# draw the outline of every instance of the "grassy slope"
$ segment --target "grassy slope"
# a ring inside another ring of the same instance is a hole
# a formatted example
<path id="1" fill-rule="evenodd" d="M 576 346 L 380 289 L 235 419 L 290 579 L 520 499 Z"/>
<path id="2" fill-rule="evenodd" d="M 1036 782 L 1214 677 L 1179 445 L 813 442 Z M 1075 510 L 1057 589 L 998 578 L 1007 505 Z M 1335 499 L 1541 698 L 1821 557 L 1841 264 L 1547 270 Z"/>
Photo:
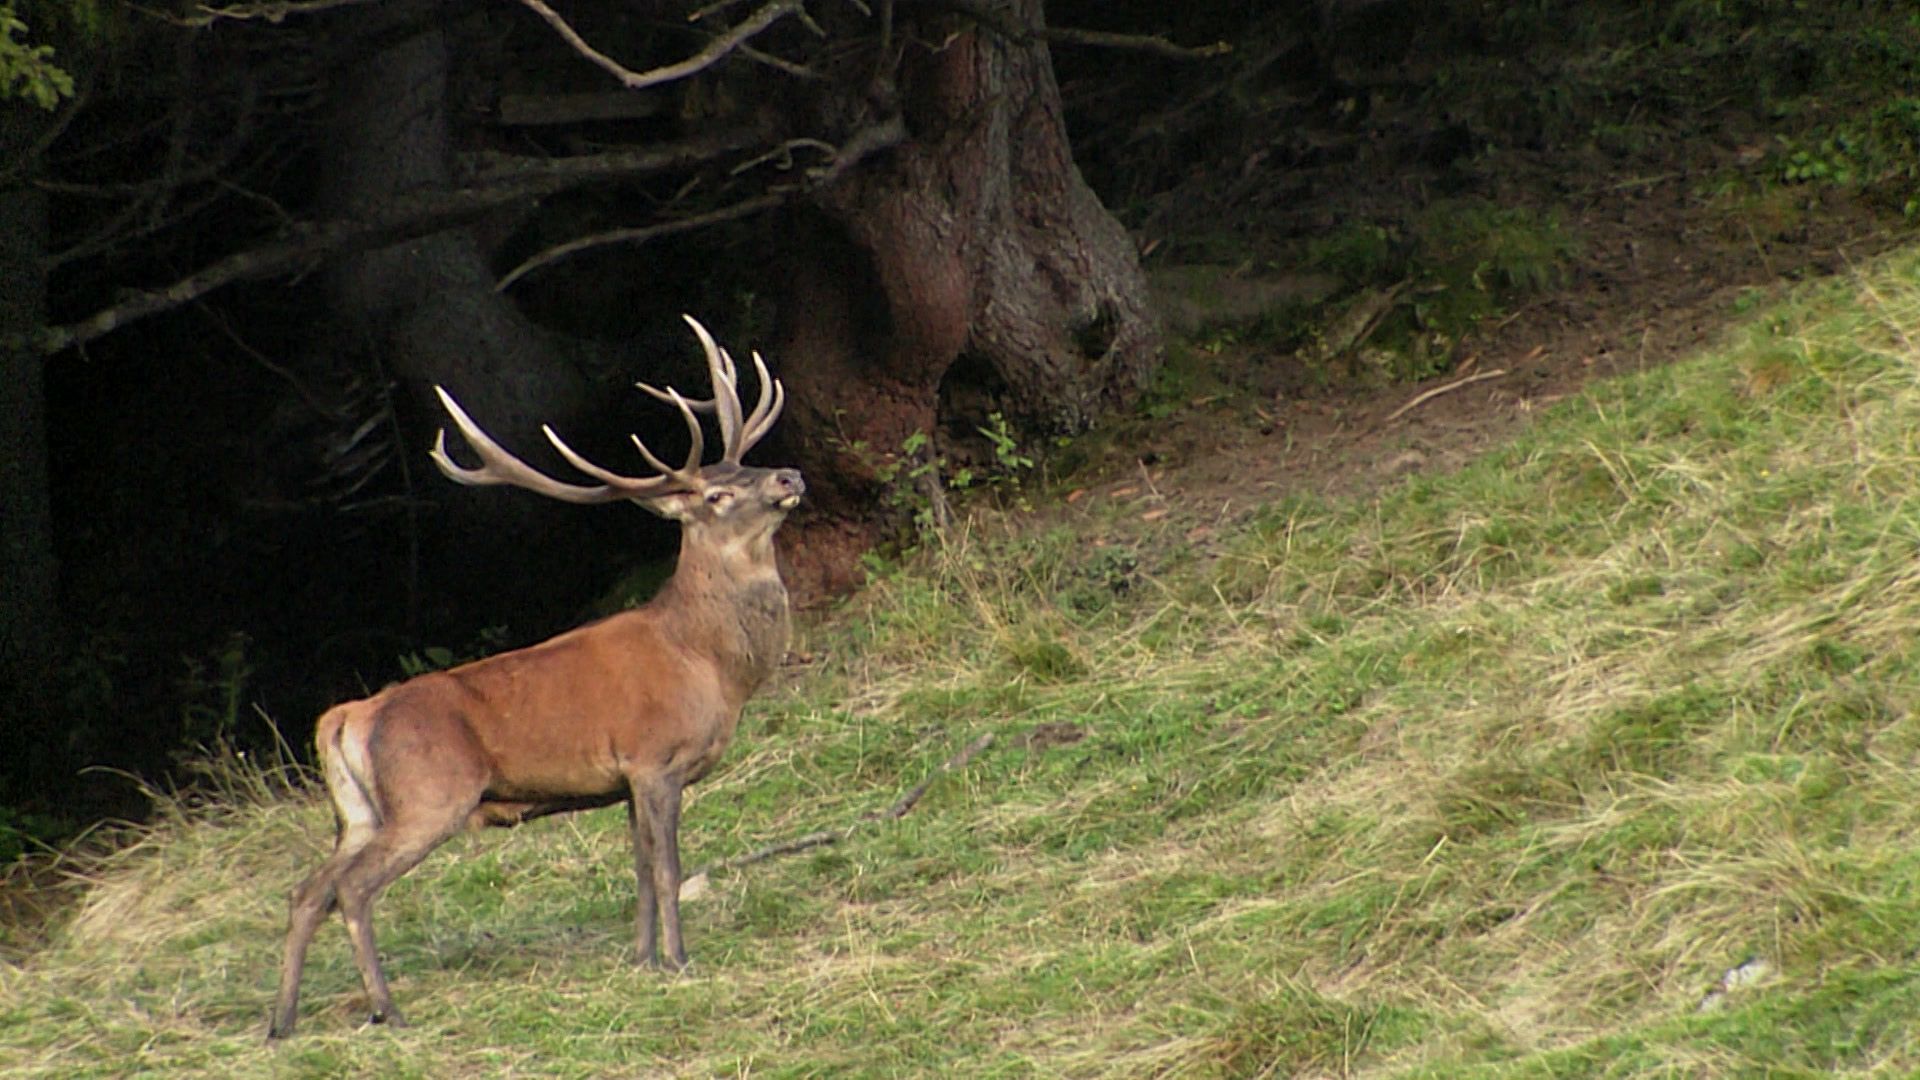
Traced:
<path id="1" fill-rule="evenodd" d="M 1521 442 L 1454 476 L 1415 479 L 1375 500 L 1271 505 L 1203 553 L 1117 518 L 1077 528 L 981 528 L 887 578 L 806 644 L 824 659 L 757 707 L 724 773 L 698 790 L 684 840 L 693 864 L 881 810 L 981 732 L 1000 739 L 898 821 L 864 826 L 840 844 L 722 874 L 687 913 L 696 969 L 677 981 L 628 967 L 630 874 L 617 810 L 458 840 L 391 891 L 379 911 L 390 973 L 415 1029 L 357 1031 L 359 988 L 336 923 L 314 949 L 302 1036 L 278 1049 L 261 1043 L 288 887 L 320 854 L 330 829 L 318 803 L 236 797 L 174 818 L 96 867 L 81 911 L 48 948 L 0 972 L 0 1070 L 12 1075 L 600 1075 L 640 1072 L 805 1074 L 1567 1076 L 1904 1074 L 1919 1069 L 1920 727 L 1911 713 L 1920 657 L 1920 253 L 1907 253 L 1853 279 L 1808 288 L 1696 362 L 1599 387 L 1553 411 Z M 1049 722 L 1085 733 L 1064 746 L 1022 741 Z"/>

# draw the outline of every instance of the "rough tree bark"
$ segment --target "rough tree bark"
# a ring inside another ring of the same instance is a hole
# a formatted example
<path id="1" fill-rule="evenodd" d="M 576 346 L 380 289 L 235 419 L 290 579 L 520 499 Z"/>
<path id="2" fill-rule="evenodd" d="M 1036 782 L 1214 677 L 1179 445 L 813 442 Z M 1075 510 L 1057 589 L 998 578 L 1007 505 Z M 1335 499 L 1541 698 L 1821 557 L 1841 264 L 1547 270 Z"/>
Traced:
<path id="1" fill-rule="evenodd" d="M 912 137 L 798 210 L 789 245 L 777 352 L 794 401 L 787 448 L 817 491 L 815 512 L 792 529 L 802 591 L 835 591 L 849 583 L 855 556 L 873 540 L 877 483 L 872 464 L 917 431 L 965 430 L 999 408 L 1028 436 L 1078 431 L 1140 389 L 1157 358 L 1158 344 L 1134 244 L 1085 183 L 1072 159 L 1050 56 L 1042 40 L 1016 41 L 957 16 L 920 14 L 900 27 L 905 49 L 897 93 Z M 1040 26 L 1042 0 L 1002 0 L 991 9 L 1012 26 Z"/>

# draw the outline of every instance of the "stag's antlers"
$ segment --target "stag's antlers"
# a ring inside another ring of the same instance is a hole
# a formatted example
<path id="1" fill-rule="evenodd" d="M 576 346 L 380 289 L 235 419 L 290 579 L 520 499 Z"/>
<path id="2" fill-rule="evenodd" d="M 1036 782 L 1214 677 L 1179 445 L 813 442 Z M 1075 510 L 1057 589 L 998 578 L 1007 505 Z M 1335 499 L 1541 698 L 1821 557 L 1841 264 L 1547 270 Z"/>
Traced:
<path id="1" fill-rule="evenodd" d="M 577 470 L 602 482 L 596 486 L 574 485 L 553 479 L 508 452 L 479 427 L 443 386 L 434 389 L 458 430 L 482 461 L 480 468 L 466 468 L 453 461 L 446 449 L 446 430 L 441 428 L 430 455 L 441 471 L 452 480 L 469 486 L 512 485 L 563 501 L 586 504 L 620 500 L 642 500 L 698 489 L 705 444 L 697 412 L 717 415 L 723 446 L 722 463 L 739 466 L 742 456 L 766 435 L 784 407 L 784 387 L 771 377 L 758 351 L 751 354 L 761 387 L 754 411 L 742 420 L 736 364 L 699 321 L 688 315 L 683 317 L 697 335 L 706 356 L 714 398 L 691 401 L 671 387 L 663 390 L 642 382 L 637 388 L 675 406 L 684 418 L 690 434 L 690 448 L 685 464 L 676 469 L 661 462 L 636 434 L 630 436 L 640 455 L 659 475 L 635 478 L 611 472 L 579 455 L 548 424 L 541 429 L 558 452 Z"/>

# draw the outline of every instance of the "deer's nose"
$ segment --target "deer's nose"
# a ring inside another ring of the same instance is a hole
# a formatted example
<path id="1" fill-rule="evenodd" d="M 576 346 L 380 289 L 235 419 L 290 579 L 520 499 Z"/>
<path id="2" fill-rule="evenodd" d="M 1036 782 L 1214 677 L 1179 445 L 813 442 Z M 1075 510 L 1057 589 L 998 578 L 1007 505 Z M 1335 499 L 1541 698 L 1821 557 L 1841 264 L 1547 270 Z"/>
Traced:
<path id="1" fill-rule="evenodd" d="M 804 494 L 807 485 L 798 469 L 784 468 L 776 471 L 774 479 L 775 484 L 795 495 Z"/>

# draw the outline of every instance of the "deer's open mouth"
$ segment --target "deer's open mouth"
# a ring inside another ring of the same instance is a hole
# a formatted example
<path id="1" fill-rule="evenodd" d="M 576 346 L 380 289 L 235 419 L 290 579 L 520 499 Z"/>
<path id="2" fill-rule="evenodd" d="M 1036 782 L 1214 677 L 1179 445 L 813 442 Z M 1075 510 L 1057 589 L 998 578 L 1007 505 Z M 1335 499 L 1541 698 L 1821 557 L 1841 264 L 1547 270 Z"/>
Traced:
<path id="1" fill-rule="evenodd" d="M 777 505 L 781 510 L 790 510 L 798 506 L 801 500 L 801 495 L 796 493 L 788 496 L 778 502 Z"/>

